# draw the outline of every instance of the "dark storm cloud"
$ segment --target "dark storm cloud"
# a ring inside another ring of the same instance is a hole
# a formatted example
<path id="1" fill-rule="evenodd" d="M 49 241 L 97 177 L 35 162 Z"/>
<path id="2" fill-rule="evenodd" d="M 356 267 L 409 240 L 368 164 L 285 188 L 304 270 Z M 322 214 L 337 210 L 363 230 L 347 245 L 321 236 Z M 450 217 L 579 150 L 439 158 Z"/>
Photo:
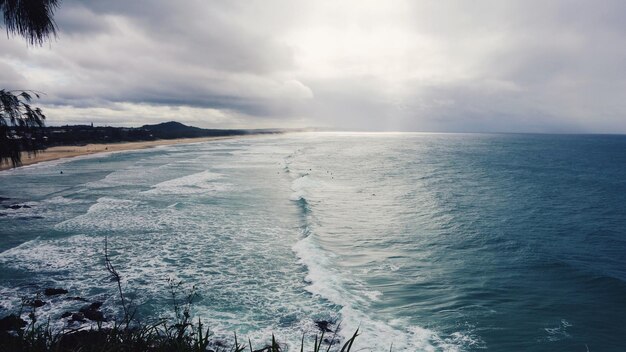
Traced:
<path id="1" fill-rule="evenodd" d="M 42 48 L 29 48 L 18 38 L 0 41 L 0 82 L 4 88 L 34 88 L 48 92 L 44 100 L 50 116 L 61 122 L 79 119 L 78 112 L 97 116 L 102 123 L 129 124 L 167 115 L 177 113 L 172 118 L 207 126 L 315 125 L 364 130 L 591 132 L 626 132 L 626 104 L 622 96 L 626 88 L 626 43 L 626 3 L 619 1 L 590 2 L 586 1 L 395 1 L 391 2 L 363 1 L 263 1 L 65 0 L 56 15 L 61 36 Z"/>
<path id="2" fill-rule="evenodd" d="M 280 77 L 281 72 L 292 67 L 291 54 L 288 47 L 275 41 L 270 35 L 228 20 L 229 14 L 219 7 L 212 11 L 205 4 L 181 8 L 170 1 L 133 2 L 129 7 L 126 2 L 88 2 L 66 1 L 59 12 L 57 21 L 65 36 L 54 44 L 53 52 L 28 58 L 37 66 L 63 72 L 63 82 L 50 82 L 41 89 L 54 93 L 46 98 L 47 104 L 81 106 L 101 101 L 181 105 L 236 110 L 248 115 L 263 116 L 284 112 L 290 101 L 305 98 L 311 93 L 305 86 L 291 78 Z M 272 103 L 277 99 L 285 100 L 284 107 Z"/>
<path id="3" fill-rule="evenodd" d="M 270 72 L 288 69 L 293 65 L 290 48 L 274 39 L 273 33 L 265 33 L 263 27 L 257 27 L 241 17 L 242 5 L 236 6 L 237 2 L 221 1 L 192 1 L 184 2 L 157 0 L 115 1 L 66 1 L 68 8 L 83 8 L 98 16 L 119 16 L 127 19 L 134 25 L 134 29 L 141 32 L 152 40 L 165 46 L 164 51 L 160 53 L 166 62 L 202 65 L 214 69 L 241 72 Z M 256 19 L 252 17 L 247 20 Z"/>

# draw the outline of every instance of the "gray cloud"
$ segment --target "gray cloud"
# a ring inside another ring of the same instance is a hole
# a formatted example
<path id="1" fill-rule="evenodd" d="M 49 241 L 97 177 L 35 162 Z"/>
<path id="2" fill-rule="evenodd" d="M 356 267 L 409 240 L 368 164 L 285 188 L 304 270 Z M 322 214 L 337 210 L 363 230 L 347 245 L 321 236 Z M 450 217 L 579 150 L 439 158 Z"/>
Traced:
<path id="1" fill-rule="evenodd" d="M 358 130 L 561 132 L 626 132 L 626 103 L 622 97 L 626 87 L 626 45 L 623 40 L 626 29 L 626 3 L 610 0 L 595 4 L 587 1 L 397 1 L 386 3 L 371 1 L 200 1 L 137 0 L 131 1 L 65 0 L 56 16 L 60 32 L 59 39 L 41 48 L 28 48 L 20 38 L 0 39 L 0 84 L 8 89 L 29 88 L 48 92 L 42 102 L 53 124 L 80 121 L 82 115 L 99 123 L 138 124 L 156 119 L 175 119 L 206 127 L 322 126 Z"/>

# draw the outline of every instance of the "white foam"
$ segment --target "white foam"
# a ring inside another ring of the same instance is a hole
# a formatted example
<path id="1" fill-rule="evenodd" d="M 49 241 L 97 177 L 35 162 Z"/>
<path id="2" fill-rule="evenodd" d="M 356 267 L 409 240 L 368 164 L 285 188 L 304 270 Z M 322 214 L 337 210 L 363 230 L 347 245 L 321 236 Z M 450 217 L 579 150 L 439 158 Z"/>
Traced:
<path id="1" fill-rule="evenodd" d="M 225 191 L 229 189 L 229 184 L 216 182 L 213 181 L 222 178 L 221 174 L 208 171 L 204 171 L 202 172 L 193 174 L 170 180 L 159 183 L 153 186 L 153 189 L 145 192 L 147 194 L 192 194 Z"/>
<path id="2" fill-rule="evenodd" d="M 0 262 L 5 266 L 20 269 L 24 269 L 35 272 L 44 272 L 52 270 L 80 270 L 101 248 L 101 239 L 97 239 L 82 235 L 77 235 L 62 240 L 48 241 L 39 238 L 29 241 L 0 253 Z M 81 255 L 76 256 L 78 250 Z"/>
<path id="3" fill-rule="evenodd" d="M 46 199 L 41 203 L 45 203 L 57 205 L 76 204 L 85 203 L 86 201 L 85 200 L 68 198 L 61 196 L 56 196 L 48 199 Z"/>
<path id="4" fill-rule="evenodd" d="M 97 295 L 116 298 L 115 288 L 103 267 L 103 234 L 108 234 L 110 255 L 123 278 L 123 284 L 137 292 L 139 304 L 151 299 L 163 303 L 154 308 L 166 310 L 168 292 L 164 278 L 168 277 L 198 285 L 198 291 L 206 300 L 194 307 L 195 311 L 214 332 L 230 338 L 233 331 L 244 331 L 258 344 L 274 332 L 297 347 L 302 333 L 318 333 L 315 318 L 342 321 L 341 338 L 348 338 L 359 325 L 361 333 L 354 350 L 364 347 L 387 350 L 393 341 L 395 350 L 455 351 L 455 341 L 442 341 L 433 331 L 414 326 L 405 321 L 388 321 L 367 309 L 374 301 L 385 298 L 381 293 L 343 273 L 335 264 L 338 258 L 321 246 L 316 232 L 297 242 L 292 229 L 297 226 L 298 214 L 287 200 L 289 189 L 281 188 L 273 195 L 281 201 L 266 203 L 280 208 L 260 212 L 261 206 L 238 208 L 212 202 L 195 201 L 190 195 L 218 192 L 233 187 L 223 179 L 243 174 L 241 170 L 224 166 L 224 175 L 202 170 L 208 164 L 213 168 L 225 159 L 235 159 L 232 165 L 245 168 L 272 167 L 274 172 L 285 168 L 292 191 L 290 198 L 295 201 L 302 199 L 309 201 L 313 210 L 302 219 L 315 230 L 315 207 L 324 200 L 318 190 L 338 186 L 314 172 L 300 172 L 288 162 L 276 162 L 276 155 L 286 154 L 281 150 L 255 148 L 256 153 L 235 153 L 231 156 L 215 158 L 203 150 L 188 154 L 183 147 L 167 147 L 177 151 L 144 165 L 115 171 L 98 184 L 91 184 L 82 196 L 97 200 L 86 212 L 57 226 L 59 230 L 78 235 L 31 241 L 0 254 L 0 262 L 7 267 L 31 271 L 48 280 L 64 280 L 58 287 L 70 288 L 73 294 L 91 298 Z M 297 254 L 301 264 L 306 265 L 306 285 L 301 281 L 305 271 L 294 260 L 290 248 Z M 17 289 L 10 288 L 4 297 L 17 297 Z M 138 186 L 152 188 L 146 192 L 139 192 Z M 154 165 L 165 159 L 169 164 Z M 193 174 L 175 178 L 184 172 Z M 181 201 L 177 195 L 189 195 Z M 64 204 L 65 199 L 57 199 L 58 204 Z M 302 291 L 304 285 L 310 294 Z M 52 305 L 43 309 L 56 309 Z"/>
<path id="5" fill-rule="evenodd" d="M 548 335 L 547 338 L 548 341 L 557 341 L 565 339 L 571 337 L 567 330 L 572 324 L 566 320 L 562 318 L 559 325 L 555 327 L 548 327 L 544 328 L 544 329 Z"/>
<path id="6" fill-rule="evenodd" d="M 313 197 L 313 192 L 311 191 L 317 188 L 321 188 L 328 187 L 323 182 L 314 178 L 308 174 L 304 174 L 292 180 L 291 186 L 291 190 L 294 192 L 290 196 L 290 200 L 295 201 L 302 200 L 300 199 L 308 200 Z"/>
<path id="7" fill-rule="evenodd" d="M 349 338 L 358 327 L 360 334 L 355 343 L 354 349 L 366 348 L 370 350 L 389 350 L 392 342 L 394 350 L 431 351 L 446 351 L 455 352 L 460 350 L 462 341 L 450 341 L 442 339 L 434 331 L 417 326 L 382 320 L 378 317 L 373 317 L 366 313 L 372 302 L 379 300 L 383 294 L 377 290 L 373 290 L 352 275 L 346 277 L 337 268 L 335 261 L 336 255 L 326 250 L 318 243 L 314 227 L 316 223 L 314 206 L 311 214 L 307 214 L 302 233 L 307 236 L 291 247 L 299 259 L 300 263 L 306 266 L 307 272 L 305 280 L 309 285 L 305 288 L 314 295 L 319 296 L 341 307 L 340 311 L 342 328 L 338 333 L 344 340 Z M 329 188 L 334 186 L 317 179 L 307 172 L 301 174 L 296 171 L 291 175 L 298 175 L 291 182 L 292 193 L 289 199 L 296 201 L 303 199 L 309 201 L 316 200 L 316 190 Z M 399 270 L 397 266 L 390 264 L 390 270 Z M 287 168 L 291 167 L 292 160 L 288 160 Z M 294 154 L 291 159 L 298 155 Z"/>
<path id="8" fill-rule="evenodd" d="M 434 351 L 438 350 L 451 351 L 458 351 L 458 346 L 440 339 L 434 331 L 415 326 L 409 326 L 404 329 L 392 326 L 390 322 L 380 321 L 369 316 L 358 308 L 368 304 L 368 300 L 376 300 L 382 293 L 375 291 L 361 291 L 356 294 L 346 289 L 346 281 L 341 274 L 332 268 L 331 254 L 322 250 L 314 241 L 314 235 L 310 235 L 292 246 L 294 251 L 308 270 L 305 282 L 309 283 L 307 290 L 315 295 L 318 295 L 342 307 L 340 311 L 342 328 L 339 334 L 343 339 L 348 339 L 358 327 L 361 335 L 354 344 L 357 351 L 360 346 L 366 346 L 376 350 L 388 350 L 392 342 L 396 350 Z"/>
<path id="9" fill-rule="evenodd" d="M 121 231 L 137 231 L 146 232 L 155 231 L 161 228 L 161 224 L 159 214 L 150 212 L 147 204 L 139 201 L 109 197 L 100 197 L 95 204 L 91 205 L 86 214 L 83 214 L 71 219 L 66 220 L 56 225 L 55 229 L 62 231 L 79 231 L 85 233 Z"/>

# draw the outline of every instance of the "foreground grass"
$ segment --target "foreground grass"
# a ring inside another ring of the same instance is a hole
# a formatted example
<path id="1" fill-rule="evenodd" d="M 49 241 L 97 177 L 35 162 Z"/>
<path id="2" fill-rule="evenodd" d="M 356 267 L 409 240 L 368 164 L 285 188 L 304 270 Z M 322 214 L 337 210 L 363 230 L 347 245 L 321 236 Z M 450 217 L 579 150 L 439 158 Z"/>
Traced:
<path id="1" fill-rule="evenodd" d="M 47 323 L 37 326 L 34 322 L 27 327 L 11 333 L 5 332 L 0 333 L 0 352 L 112 352 L 116 351 L 125 352 L 143 351 L 150 352 L 205 352 L 209 351 L 222 352 L 242 352 L 246 351 L 255 352 L 278 352 L 284 350 L 272 334 L 271 344 L 254 347 L 250 340 L 245 343 L 240 343 L 235 334 L 234 341 L 231 345 L 212 340 L 209 330 L 205 328 L 199 319 L 195 324 L 187 323 L 181 324 L 164 321 L 142 326 L 129 326 L 121 324 L 106 328 L 99 325 L 86 330 L 71 330 L 54 334 Z M 327 352 L 349 352 L 358 334 L 358 329 L 351 338 L 341 344 L 337 341 L 334 335 L 331 339 L 325 338 L 323 332 L 306 347 L 304 335 L 300 347 L 300 351 Z"/>
<path id="2" fill-rule="evenodd" d="M 180 284 L 169 281 L 174 317 L 161 319 L 151 323 L 143 323 L 135 319 L 136 309 L 126 300 L 121 283 L 121 277 L 113 265 L 108 255 L 107 242 L 105 238 L 105 267 L 117 285 L 119 300 L 123 313 L 119 320 L 107 323 L 99 309 L 102 303 L 93 303 L 81 309 L 78 313 L 72 314 L 72 320 L 76 315 L 83 323 L 86 317 L 94 322 L 91 326 L 65 329 L 57 332 L 52 327 L 49 319 L 43 322 L 38 321 L 37 307 L 44 304 L 40 299 L 26 300 L 19 312 L 0 319 L 0 352 L 145 352 L 274 352 L 282 351 L 285 347 L 272 335 L 270 344 L 255 347 L 251 341 L 240 342 L 235 334 L 232 342 L 228 343 L 215 339 L 208 328 L 199 320 L 192 320 L 190 312 L 195 294 L 193 289 L 183 299 L 179 299 Z M 299 348 L 300 352 L 350 352 L 358 333 L 358 329 L 347 341 L 339 341 L 335 331 L 329 338 L 322 329 L 321 334 L 306 342 L 304 334 Z M 30 308 L 28 323 L 21 318 L 24 307 Z M 48 289 L 54 294 L 68 292 L 61 289 Z"/>

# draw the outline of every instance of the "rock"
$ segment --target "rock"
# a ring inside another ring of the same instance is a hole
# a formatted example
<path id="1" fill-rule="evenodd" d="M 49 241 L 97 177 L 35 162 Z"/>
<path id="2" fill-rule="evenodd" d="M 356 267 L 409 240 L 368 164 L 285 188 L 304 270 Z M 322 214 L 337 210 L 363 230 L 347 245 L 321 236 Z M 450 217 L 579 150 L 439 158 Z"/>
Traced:
<path id="1" fill-rule="evenodd" d="M 86 306 L 84 306 L 79 310 L 82 312 L 89 310 L 98 310 L 103 304 L 103 302 L 95 302 L 91 304 Z"/>
<path id="2" fill-rule="evenodd" d="M 74 322 L 85 322 L 85 317 L 83 313 L 79 312 L 71 315 L 71 321 Z"/>
<path id="3" fill-rule="evenodd" d="M 5 331 L 18 331 L 25 327 L 27 325 L 26 321 L 25 321 L 18 316 L 14 314 L 5 317 L 1 319 L 0 320 L 0 332 Z"/>
<path id="4" fill-rule="evenodd" d="M 106 320 L 103 313 L 101 311 L 95 310 L 87 310 L 89 311 L 85 311 L 84 314 L 85 318 L 86 318 L 93 321 L 104 321 Z"/>
<path id="5" fill-rule="evenodd" d="M 321 321 L 315 321 L 315 323 L 320 330 L 320 331 L 325 332 L 335 332 L 329 328 L 335 323 L 329 321 L 323 320 L 319 320 Z"/>
<path id="6" fill-rule="evenodd" d="M 86 318 L 93 321 L 104 321 L 106 320 L 103 313 L 99 310 L 103 303 L 101 302 L 95 302 L 91 304 L 83 307 L 78 311 Z"/>
<path id="7" fill-rule="evenodd" d="M 68 291 L 62 288 L 46 288 L 44 292 L 44 295 L 47 296 L 52 296 L 56 295 L 67 294 L 68 292 Z"/>
<path id="8" fill-rule="evenodd" d="M 22 205 L 22 208 L 28 209 L 33 208 L 31 206 L 27 205 Z"/>
<path id="9" fill-rule="evenodd" d="M 7 208 L 15 210 L 22 208 L 22 206 L 18 204 L 12 204 L 14 205 L 5 206 L 5 208 Z"/>
<path id="10" fill-rule="evenodd" d="M 66 312 L 64 312 L 61 316 L 62 320 L 64 318 L 66 318 L 70 317 L 74 314 L 68 311 Z"/>
<path id="11" fill-rule="evenodd" d="M 88 302 L 88 300 L 78 296 L 74 296 L 72 297 L 68 297 L 65 299 L 69 300 L 73 300 L 85 302 Z"/>
<path id="12" fill-rule="evenodd" d="M 46 302 L 39 299 L 36 299 L 29 302 L 28 303 L 29 306 L 37 308 L 42 306 L 46 304 Z"/>

